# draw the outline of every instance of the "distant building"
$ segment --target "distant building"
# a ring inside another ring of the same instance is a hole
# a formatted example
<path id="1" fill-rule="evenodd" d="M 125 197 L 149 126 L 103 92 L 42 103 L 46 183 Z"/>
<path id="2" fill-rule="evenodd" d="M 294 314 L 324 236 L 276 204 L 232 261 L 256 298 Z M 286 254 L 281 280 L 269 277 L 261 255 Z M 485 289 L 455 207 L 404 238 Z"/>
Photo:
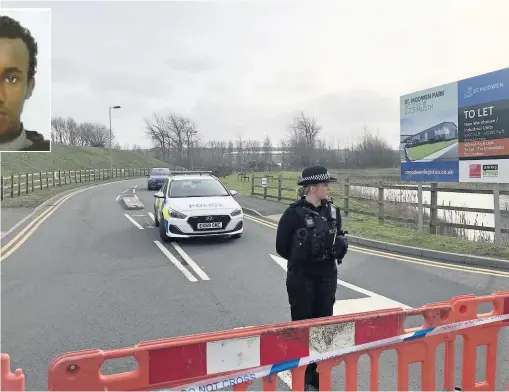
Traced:
<path id="1" fill-rule="evenodd" d="M 441 140 L 450 140 L 458 138 L 458 129 L 457 125 L 452 122 L 443 122 L 439 124 L 411 136 L 408 136 L 403 139 L 402 143 L 410 143 L 408 144 L 423 142 Z"/>

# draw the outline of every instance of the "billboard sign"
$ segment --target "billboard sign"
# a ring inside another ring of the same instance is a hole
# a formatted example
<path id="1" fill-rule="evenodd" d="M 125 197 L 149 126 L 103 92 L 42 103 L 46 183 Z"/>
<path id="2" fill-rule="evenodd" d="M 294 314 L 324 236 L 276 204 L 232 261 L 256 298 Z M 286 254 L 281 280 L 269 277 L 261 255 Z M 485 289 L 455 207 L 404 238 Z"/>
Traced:
<path id="1" fill-rule="evenodd" d="M 468 182 L 509 183 L 509 68 L 405 95 L 400 97 L 400 137 L 401 179 L 405 181 L 434 182 Z"/>

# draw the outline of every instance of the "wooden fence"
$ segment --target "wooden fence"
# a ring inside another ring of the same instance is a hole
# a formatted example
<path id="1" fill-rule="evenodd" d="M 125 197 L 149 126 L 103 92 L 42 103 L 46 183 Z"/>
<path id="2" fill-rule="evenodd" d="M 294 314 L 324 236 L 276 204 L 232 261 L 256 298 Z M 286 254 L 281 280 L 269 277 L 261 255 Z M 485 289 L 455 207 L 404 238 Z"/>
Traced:
<path id="1" fill-rule="evenodd" d="M 0 183 L 0 195 L 2 200 L 8 197 L 12 198 L 49 188 L 60 187 L 73 184 L 94 182 L 117 178 L 140 177 L 148 175 L 150 168 L 114 168 L 110 174 L 110 169 L 89 169 L 61 170 L 32 173 L 14 174 L 6 177 L 2 176 Z"/>
<path id="2" fill-rule="evenodd" d="M 509 234 L 509 228 L 502 228 L 502 218 L 509 219 L 509 211 L 500 208 L 500 196 L 509 196 L 509 190 L 500 190 L 498 184 L 491 189 L 456 188 L 439 187 L 435 182 L 428 185 L 410 185 L 387 183 L 382 181 L 352 180 L 347 178 L 339 181 L 336 187 L 332 188 L 331 194 L 334 198 L 335 204 L 341 207 L 343 215 L 356 214 L 377 217 L 380 224 L 384 224 L 385 220 L 416 224 L 419 230 L 428 231 L 433 234 L 441 234 L 448 228 L 475 230 L 494 233 L 494 241 L 497 245 L 502 243 L 502 234 Z M 267 175 L 263 177 L 251 175 L 251 195 L 281 201 L 285 200 L 292 201 L 296 200 L 297 178 L 285 178 L 281 176 L 273 176 Z M 494 202 L 494 208 L 463 207 L 438 204 L 438 196 L 439 192 L 470 194 L 492 195 Z M 438 210 L 462 212 L 494 214 L 494 227 L 478 225 L 449 222 L 438 217 Z M 397 204 L 417 208 L 417 219 L 409 219 L 404 217 L 387 214 L 385 207 L 390 204 Z M 388 190 L 417 191 L 417 202 L 410 201 L 390 200 L 386 198 Z M 361 195 L 352 195 L 351 187 L 360 187 L 372 191 L 379 196 L 374 198 Z M 369 210 L 350 207 L 351 200 L 370 203 L 377 206 Z M 430 203 L 423 203 L 423 192 L 430 192 Z M 294 187 L 283 187 L 284 181 L 292 181 Z M 284 190 L 293 192 L 292 197 L 282 195 Z M 423 210 L 428 210 L 427 217 L 427 227 L 424 226 L 426 215 Z M 271 184 L 277 181 L 277 186 Z M 264 190 L 262 192 L 256 191 L 260 189 Z"/>

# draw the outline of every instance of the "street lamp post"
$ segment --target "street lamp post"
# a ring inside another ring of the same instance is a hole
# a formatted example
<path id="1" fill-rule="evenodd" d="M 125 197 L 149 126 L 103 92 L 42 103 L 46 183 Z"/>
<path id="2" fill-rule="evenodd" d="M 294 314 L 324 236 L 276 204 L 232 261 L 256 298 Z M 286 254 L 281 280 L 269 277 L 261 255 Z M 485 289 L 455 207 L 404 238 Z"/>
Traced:
<path id="1" fill-rule="evenodd" d="M 115 105 L 117 106 L 109 107 L 109 146 L 110 166 L 110 176 L 113 177 L 113 167 L 112 148 L 112 135 L 111 116 L 111 110 L 114 109 L 119 109 L 122 107 L 118 105 Z"/>

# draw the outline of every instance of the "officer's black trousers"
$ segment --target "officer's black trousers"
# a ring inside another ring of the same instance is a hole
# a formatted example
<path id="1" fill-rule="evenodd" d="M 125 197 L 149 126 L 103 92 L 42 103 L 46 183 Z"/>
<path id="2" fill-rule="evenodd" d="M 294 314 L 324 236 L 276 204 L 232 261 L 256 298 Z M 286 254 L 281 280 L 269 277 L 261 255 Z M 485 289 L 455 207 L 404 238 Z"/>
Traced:
<path id="1" fill-rule="evenodd" d="M 327 268 L 319 268 L 315 270 L 300 270 L 293 268 L 288 271 L 286 284 L 290 304 L 292 321 L 332 316 L 337 286 L 337 267 L 334 265 Z M 309 364 L 306 370 L 306 384 L 310 384 L 318 388 L 318 376 L 316 364 Z"/>
<path id="2" fill-rule="evenodd" d="M 292 269 L 287 272 L 287 289 L 291 311 L 292 321 L 332 316 L 337 286 L 337 268 L 334 266 L 329 268 L 322 268 L 310 271 L 306 270 Z"/>

